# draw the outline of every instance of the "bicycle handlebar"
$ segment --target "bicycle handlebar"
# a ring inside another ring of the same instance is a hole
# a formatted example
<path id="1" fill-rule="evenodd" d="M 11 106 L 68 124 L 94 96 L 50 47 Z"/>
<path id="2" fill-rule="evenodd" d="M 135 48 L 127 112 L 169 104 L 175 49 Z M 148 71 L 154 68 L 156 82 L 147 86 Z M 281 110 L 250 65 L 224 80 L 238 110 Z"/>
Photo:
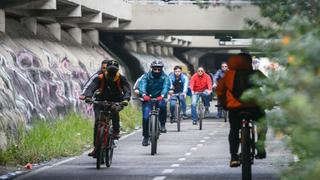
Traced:
<path id="1" fill-rule="evenodd" d="M 85 99 L 85 102 L 91 104 L 95 104 L 107 106 L 119 105 L 123 106 L 127 106 L 128 104 L 128 102 L 116 102 L 104 100 L 105 101 L 98 101 L 90 99 Z"/>

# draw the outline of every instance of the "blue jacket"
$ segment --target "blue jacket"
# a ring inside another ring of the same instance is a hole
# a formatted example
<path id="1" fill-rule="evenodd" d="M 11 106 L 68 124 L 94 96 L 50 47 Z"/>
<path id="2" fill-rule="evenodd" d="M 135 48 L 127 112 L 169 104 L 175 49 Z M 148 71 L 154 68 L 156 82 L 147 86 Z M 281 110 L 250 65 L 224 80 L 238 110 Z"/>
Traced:
<path id="1" fill-rule="evenodd" d="M 168 76 L 163 72 L 162 73 L 160 77 L 161 78 L 154 78 L 151 71 L 149 72 L 144 74 L 140 82 L 139 83 L 139 90 L 142 96 L 143 95 L 149 95 L 154 98 L 163 95 L 161 96 L 166 97 L 168 93 L 170 86 L 170 81 Z"/>
<path id="2" fill-rule="evenodd" d="M 182 82 L 183 86 L 182 94 L 183 93 L 187 93 L 189 84 L 189 80 L 187 76 L 188 75 L 186 75 L 183 73 L 181 73 L 180 78 Z M 171 85 L 173 85 L 176 79 L 175 80 L 175 75 L 174 73 L 170 73 L 169 76 L 169 80 L 170 78 Z M 174 88 L 173 86 L 172 88 Z"/>
<path id="3" fill-rule="evenodd" d="M 218 81 L 222 78 L 224 77 L 225 72 L 220 69 L 214 74 L 213 81 L 213 83 L 218 84 Z"/>

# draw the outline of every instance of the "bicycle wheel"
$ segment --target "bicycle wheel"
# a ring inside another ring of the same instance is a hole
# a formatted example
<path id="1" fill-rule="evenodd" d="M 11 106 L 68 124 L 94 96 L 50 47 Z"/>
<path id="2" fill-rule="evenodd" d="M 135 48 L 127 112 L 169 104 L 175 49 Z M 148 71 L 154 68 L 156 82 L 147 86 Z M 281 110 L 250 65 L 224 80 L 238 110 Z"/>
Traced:
<path id="1" fill-rule="evenodd" d="M 201 101 L 198 106 L 199 118 L 199 129 L 202 130 L 202 123 L 204 116 L 204 107 Z"/>
<path id="2" fill-rule="evenodd" d="M 151 115 L 149 122 L 150 127 L 151 131 L 150 130 L 151 142 L 151 155 L 154 155 L 156 153 L 157 145 L 157 128 L 158 128 L 157 126 L 156 117 L 155 115 Z"/>
<path id="3" fill-rule="evenodd" d="M 100 169 L 100 166 L 103 160 L 103 155 L 104 153 L 103 148 L 104 132 L 104 127 L 100 127 L 98 130 L 98 135 L 96 147 L 96 168 L 99 169 Z"/>
<path id="4" fill-rule="evenodd" d="M 242 179 L 247 180 L 251 180 L 251 159 L 251 151 L 250 153 L 251 145 L 250 132 L 250 128 L 247 126 L 241 128 L 241 154 L 242 172 Z"/>
<path id="5" fill-rule="evenodd" d="M 181 120 L 180 107 L 179 103 L 176 103 L 175 108 L 175 116 L 177 123 L 177 131 L 180 132 L 180 127 L 181 123 L 180 125 Z"/>
<path id="6" fill-rule="evenodd" d="M 112 129 L 110 128 L 108 135 L 108 137 L 105 156 L 106 166 L 109 167 L 111 166 L 112 162 L 113 153 L 114 147 L 114 140 L 112 136 Z"/>

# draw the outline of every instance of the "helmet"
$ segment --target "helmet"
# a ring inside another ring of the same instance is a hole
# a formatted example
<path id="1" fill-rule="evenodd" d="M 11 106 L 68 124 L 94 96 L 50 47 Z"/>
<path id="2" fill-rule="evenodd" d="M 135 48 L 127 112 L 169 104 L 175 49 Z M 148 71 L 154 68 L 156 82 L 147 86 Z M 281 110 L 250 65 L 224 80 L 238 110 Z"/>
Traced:
<path id="1" fill-rule="evenodd" d="M 158 67 L 163 68 L 164 66 L 163 62 L 160 60 L 156 60 L 152 62 L 150 67 L 153 68 L 154 67 Z"/>
<path id="2" fill-rule="evenodd" d="M 119 63 L 115 60 L 109 60 L 108 62 L 107 60 L 107 64 L 106 62 L 107 66 L 114 66 L 118 68 L 119 68 Z"/>

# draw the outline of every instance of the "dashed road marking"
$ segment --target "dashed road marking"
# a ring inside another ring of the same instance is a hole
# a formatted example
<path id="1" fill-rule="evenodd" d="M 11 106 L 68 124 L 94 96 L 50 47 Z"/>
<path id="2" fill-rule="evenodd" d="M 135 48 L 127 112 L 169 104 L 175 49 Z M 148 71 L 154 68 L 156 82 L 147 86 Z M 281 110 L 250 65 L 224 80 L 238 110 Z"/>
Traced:
<path id="1" fill-rule="evenodd" d="M 175 170 L 173 169 L 165 169 L 161 172 L 164 174 L 168 174 L 173 172 Z"/>
<path id="2" fill-rule="evenodd" d="M 187 159 L 185 158 L 180 158 L 177 160 L 181 161 L 185 161 Z"/>
<path id="3" fill-rule="evenodd" d="M 193 153 L 189 152 L 185 154 L 185 156 L 189 156 Z"/>
<path id="4" fill-rule="evenodd" d="M 191 149 L 192 151 L 196 151 L 197 149 L 197 147 L 192 147 Z"/>
<path id="5" fill-rule="evenodd" d="M 203 138 L 205 139 L 209 139 L 211 138 L 207 136 L 205 137 Z"/>
<path id="6" fill-rule="evenodd" d="M 166 176 L 158 176 L 153 179 L 154 180 L 165 180 Z"/>
<path id="7" fill-rule="evenodd" d="M 206 140 L 200 140 L 201 144 L 202 143 L 206 142 Z"/>
<path id="8" fill-rule="evenodd" d="M 202 147 L 204 145 L 202 144 L 197 144 L 197 147 Z"/>
<path id="9" fill-rule="evenodd" d="M 172 164 L 171 167 L 179 167 L 181 165 L 179 164 Z"/>

